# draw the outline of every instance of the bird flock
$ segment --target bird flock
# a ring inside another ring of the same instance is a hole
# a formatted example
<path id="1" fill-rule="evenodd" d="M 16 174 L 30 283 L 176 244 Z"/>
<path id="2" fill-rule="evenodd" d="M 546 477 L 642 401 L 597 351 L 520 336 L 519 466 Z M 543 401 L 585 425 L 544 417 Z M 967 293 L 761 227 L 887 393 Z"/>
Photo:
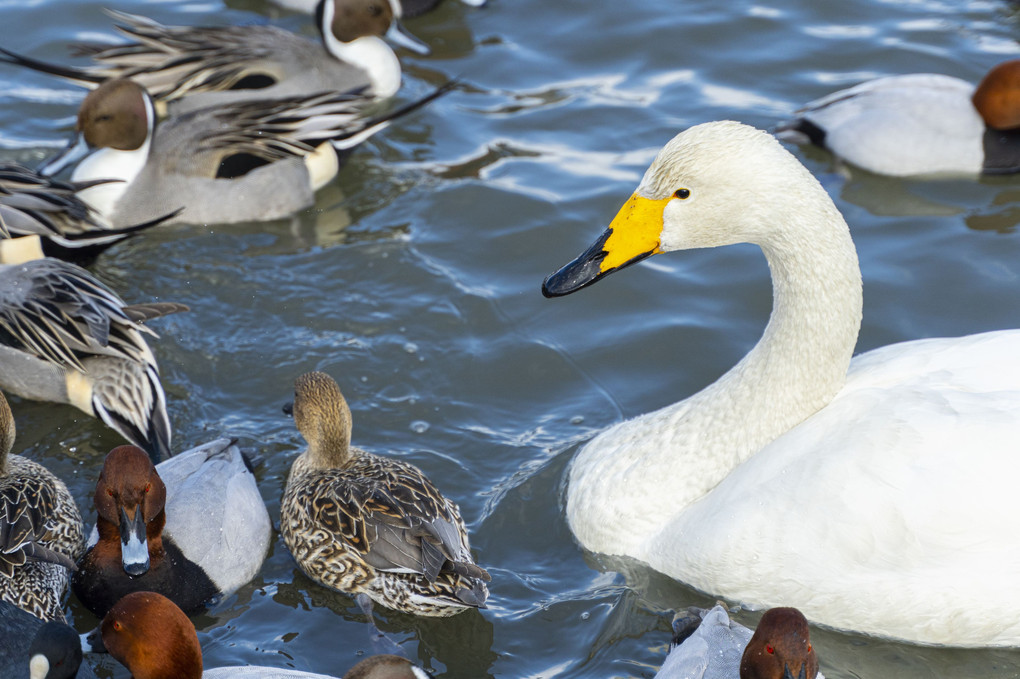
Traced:
<path id="1" fill-rule="evenodd" d="M 76 47 L 93 65 L 76 67 L 34 59 L 0 36 L 0 61 L 52 75 L 83 88 L 73 137 L 64 150 L 35 167 L 0 162 L 0 622 L 12 638 L 0 651 L 0 674 L 33 677 L 94 677 L 83 653 L 110 653 L 137 678 L 328 677 L 307 672 L 256 667 L 206 668 L 191 616 L 213 606 L 257 577 L 277 530 L 299 569 L 317 585 L 350 595 L 368 618 L 369 639 L 386 637 L 374 627 L 374 605 L 412 615 L 446 617 L 485 607 L 495 582 L 483 554 L 477 561 L 454 494 L 414 465 L 352 445 L 353 415 L 336 379 L 320 371 L 295 375 L 289 413 L 307 446 L 292 462 L 277 517 L 271 517 L 254 478 L 259 456 L 224 437 L 185 451 L 174 449 L 168 407 L 151 343 L 161 317 L 190 311 L 175 301 L 129 303 L 85 269 L 110 246 L 174 224 L 223 224 L 281 219 L 308 209 L 360 143 L 461 86 L 455 79 L 400 105 L 401 65 L 387 41 L 413 51 L 429 50 L 399 24 L 437 5 L 407 0 L 318 0 L 289 7 L 314 15 L 317 40 L 273 26 L 165 26 L 145 17 L 108 9 L 122 42 Z M 766 610 L 755 633 L 730 620 L 725 606 L 677 614 L 673 644 L 657 678 L 813 679 L 821 674 L 807 622 L 912 642 L 971 646 L 1020 644 L 1020 621 L 1006 619 L 1020 597 L 1003 584 L 999 615 L 971 616 L 982 583 L 1007 583 L 1020 546 L 1020 516 L 982 500 L 915 519 L 910 508 L 932 504 L 948 478 L 965 489 L 998 472 L 1020 429 L 1014 421 L 1020 372 L 1000 366 L 1020 345 L 1017 331 L 897 345 L 851 359 L 861 321 L 861 274 L 847 224 L 816 180 L 777 140 L 819 146 L 854 166 L 894 176 L 1010 174 L 1020 169 L 1020 60 L 999 64 L 978 85 L 932 73 L 870 80 L 809 103 L 766 133 L 731 121 L 693 126 L 665 145 L 617 216 L 592 246 L 541 284 L 546 297 L 564 297 L 657 253 L 749 242 L 762 247 L 773 275 L 775 307 L 761 342 L 728 374 L 688 399 L 606 430 L 582 447 L 566 471 L 565 515 L 580 545 L 594 552 L 630 556 L 701 590 Z M 15 416 L 4 395 L 70 405 L 101 421 L 125 440 L 97 467 L 92 507 L 78 507 L 62 480 L 18 453 Z M 345 672 L 344 679 L 421 679 L 429 675 L 390 644 Z M 68 591 L 103 622 L 80 640 L 66 624 Z M 936 468 L 919 490 L 915 450 L 923 450 Z M 808 538 L 784 543 L 771 537 L 789 523 Z M 843 532 L 815 526 L 824 516 L 841 516 Z M 980 446 L 982 453 L 960 463 L 962 444 Z M 956 544 L 943 538 L 946 525 L 965 534 Z M 970 542 L 995 545 L 957 558 Z M 857 489 L 852 503 L 839 495 L 839 485 Z M 911 561 L 898 551 L 905 540 L 916 547 Z M 670 507 L 650 510 L 649 501 L 663 498 Z"/>

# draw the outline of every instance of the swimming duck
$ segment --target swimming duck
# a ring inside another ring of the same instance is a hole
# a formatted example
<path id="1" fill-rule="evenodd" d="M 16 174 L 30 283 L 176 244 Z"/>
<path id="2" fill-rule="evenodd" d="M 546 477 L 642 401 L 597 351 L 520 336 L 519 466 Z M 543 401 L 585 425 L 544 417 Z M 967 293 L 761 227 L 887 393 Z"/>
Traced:
<path id="1" fill-rule="evenodd" d="M 814 101 L 796 112 L 797 118 L 779 125 L 776 136 L 798 143 L 813 143 L 858 166 L 875 173 L 897 176 L 947 174 L 1006 174 L 1020 171 L 1020 60 L 1012 60 L 998 65 L 989 72 L 977 87 L 963 79 L 937 74 L 916 74 L 885 77 L 865 82 Z"/>
<path id="2" fill-rule="evenodd" d="M 85 606 L 101 617 L 125 594 L 146 589 L 164 594 L 186 611 L 193 612 L 250 581 L 259 570 L 269 548 L 272 526 L 254 477 L 233 440 L 220 439 L 179 454 L 154 467 L 148 456 L 137 446 L 120 446 L 108 453 L 93 496 L 98 518 L 86 553 L 72 579 L 72 589 Z"/>
<path id="3" fill-rule="evenodd" d="M 76 129 L 78 136 L 97 151 L 83 159 L 72 172 L 72 181 L 87 182 L 102 179 L 122 180 L 102 183 L 78 192 L 78 196 L 116 227 L 154 219 L 184 206 L 165 223 L 229 223 L 284 218 L 313 205 L 315 192 L 337 175 L 342 153 L 388 125 L 393 119 L 414 110 L 453 87 L 449 84 L 415 102 L 372 119 L 360 117 L 357 93 L 326 93 L 272 101 L 244 102 L 193 111 L 156 123 L 153 102 L 145 89 L 129 79 L 108 80 L 87 95 L 81 106 Z"/>
<path id="4" fill-rule="evenodd" d="M 488 573 L 472 561 L 467 533 L 457 505 L 443 496 L 419 469 L 409 464 L 351 447 L 351 412 L 335 380 L 322 372 L 309 372 L 295 380 L 294 420 L 308 447 L 293 462 L 281 504 L 281 534 L 302 571 L 314 581 L 338 591 L 367 598 L 389 608 L 417 615 L 448 616 L 473 607 L 483 607 L 489 591 L 484 583 L 490 580 Z"/>
<path id="5" fill-rule="evenodd" d="M 718 604 L 710 610 L 692 608 L 674 621 L 675 634 L 670 652 L 654 679 L 775 679 L 814 679 L 819 675 L 817 657 L 810 641 L 807 619 L 795 608 L 773 608 L 763 613 L 755 632 L 729 619 L 725 608 Z"/>
<path id="6" fill-rule="evenodd" d="M 591 551 L 632 556 L 703 591 L 760 606 L 789 603 L 822 625 L 916 642 L 967 646 L 1020 644 L 1020 587 L 1013 568 L 1020 560 L 1020 499 L 1012 489 L 1020 469 L 1015 443 L 1020 435 L 1020 331 L 1009 330 L 951 339 L 928 339 L 883 347 L 851 359 L 862 316 L 862 283 L 856 252 L 845 221 L 817 180 L 770 135 L 732 121 L 695 125 L 664 146 L 606 232 L 583 254 L 544 281 L 545 296 L 566 295 L 656 253 L 748 242 L 761 246 L 772 272 L 774 307 L 763 337 L 748 355 L 714 383 L 689 398 L 609 428 L 581 448 L 569 467 L 565 514 L 578 542 Z"/>
<path id="7" fill-rule="evenodd" d="M 172 114 L 245 101 L 260 101 L 325 92 L 359 91 L 363 104 L 394 95 L 400 87 L 401 64 L 382 36 L 397 37 L 394 6 L 389 0 L 317 0 L 316 20 L 321 36 L 319 43 L 276 26 L 258 25 L 202 27 L 188 26 L 165 26 L 145 17 L 107 10 L 118 23 L 117 28 L 135 42 L 117 45 L 77 45 L 77 52 L 91 56 L 97 65 L 79 69 L 50 64 L 0 48 L 7 62 L 56 75 L 91 88 L 112 78 L 131 78 L 143 86 L 158 102 L 169 103 Z"/>
<path id="8" fill-rule="evenodd" d="M 94 211 L 77 196 L 76 192 L 89 188 L 93 182 L 68 182 L 55 179 L 15 163 L 0 162 L 0 264 L 14 264 L 50 256 L 80 263 L 90 262 L 105 249 L 135 233 L 155 225 L 172 216 L 168 214 L 148 222 L 119 229 L 114 229 L 102 223 Z"/>
<path id="9" fill-rule="evenodd" d="M 297 670 L 254 666 L 228 667 L 203 670 L 202 652 L 194 627 L 189 619 L 172 601 L 157 593 L 140 591 L 125 596 L 106 614 L 98 628 L 81 639 L 84 652 L 108 652 L 128 668 L 135 679 L 336 679 L 330 676 Z M 432 676 L 404 658 L 396 656 L 372 656 L 361 661 L 345 674 L 343 679 L 426 679 Z"/>
<path id="10" fill-rule="evenodd" d="M 157 459 L 170 454 L 170 425 L 155 359 L 142 334 L 156 335 L 139 322 L 186 309 L 184 305 L 169 303 L 126 305 L 118 296 L 83 269 L 59 260 L 47 258 L 16 265 L 0 265 L 0 388 L 24 398 L 70 404 L 99 419 Z"/>
<path id="11" fill-rule="evenodd" d="M 84 550 L 84 535 L 81 517 L 73 498 L 63 482 L 43 466 L 20 455 L 11 454 L 16 431 L 13 415 L 5 397 L 0 392 L 0 600 L 13 604 L 41 619 L 63 621 L 62 599 L 68 583 L 69 571 L 75 569 L 75 562 Z"/>

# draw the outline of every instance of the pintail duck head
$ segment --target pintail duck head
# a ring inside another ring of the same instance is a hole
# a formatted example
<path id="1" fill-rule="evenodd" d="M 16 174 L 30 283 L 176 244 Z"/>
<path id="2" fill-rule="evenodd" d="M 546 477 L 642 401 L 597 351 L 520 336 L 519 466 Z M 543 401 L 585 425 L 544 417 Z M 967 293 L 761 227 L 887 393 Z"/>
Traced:
<path id="1" fill-rule="evenodd" d="M 308 459 L 314 468 L 340 468 L 350 459 L 350 446 L 352 426 L 351 411 L 335 380 L 327 374 L 320 372 L 309 372 L 295 379 L 295 397 L 293 407 L 293 414 L 297 428 L 308 444 Z"/>

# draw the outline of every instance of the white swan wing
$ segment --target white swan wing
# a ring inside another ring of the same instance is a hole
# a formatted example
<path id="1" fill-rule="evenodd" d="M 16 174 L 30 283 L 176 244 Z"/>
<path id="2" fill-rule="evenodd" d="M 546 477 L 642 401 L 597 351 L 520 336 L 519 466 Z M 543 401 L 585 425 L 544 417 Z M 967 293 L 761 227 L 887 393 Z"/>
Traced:
<path id="1" fill-rule="evenodd" d="M 1020 545 L 1012 547 L 1007 537 L 1020 534 L 1020 496 L 1014 492 L 1020 469 L 1016 428 L 1020 411 L 1019 331 L 1004 331 L 948 340 L 926 340 L 885 347 L 853 360 L 846 387 L 830 404 L 749 458 L 707 495 L 674 518 L 648 545 L 650 564 L 702 589 L 763 605 L 795 604 L 811 618 L 849 627 L 870 618 L 879 632 L 902 638 L 936 638 L 961 646 L 993 638 L 1020 638 L 1020 623 L 992 614 L 984 606 L 951 618 L 941 614 L 950 600 L 1007 601 L 1020 594 L 1013 572 L 1020 559 Z M 863 600 L 884 602 L 883 606 L 864 611 Z"/>

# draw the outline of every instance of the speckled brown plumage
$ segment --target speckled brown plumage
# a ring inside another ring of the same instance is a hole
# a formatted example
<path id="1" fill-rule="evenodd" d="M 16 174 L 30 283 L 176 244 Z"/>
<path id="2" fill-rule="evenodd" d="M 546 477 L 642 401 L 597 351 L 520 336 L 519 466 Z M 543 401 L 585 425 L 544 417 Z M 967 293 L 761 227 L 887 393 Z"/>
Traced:
<path id="1" fill-rule="evenodd" d="M 456 504 L 444 497 L 415 466 L 350 447 L 350 411 L 334 380 L 323 373 L 309 373 L 296 380 L 294 414 L 297 425 L 309 446 L 293 463 L 281 507 L 281 530 L 285 542 L 304 573 L 327 587 L 351 594 L 365 594 L 383 606 L 418 615 L 448 616 L 468 608 L 483 606 L 488 593 L 484 583 L 490 579 L 486 571 L 473 563 L 465 527 Z"/>
<path id="2" fill-rule="evenodd" d="M 84 533 L 80 513 L 65 484 L 41 465 L 21 456 L 9 454 L 14 438 L 14 420 L 5 398 L 0 394 L 0 511 L 0 598 L 46 620 L 63 620 L 61 601 L 75 562 L 84 552 Z"/>

